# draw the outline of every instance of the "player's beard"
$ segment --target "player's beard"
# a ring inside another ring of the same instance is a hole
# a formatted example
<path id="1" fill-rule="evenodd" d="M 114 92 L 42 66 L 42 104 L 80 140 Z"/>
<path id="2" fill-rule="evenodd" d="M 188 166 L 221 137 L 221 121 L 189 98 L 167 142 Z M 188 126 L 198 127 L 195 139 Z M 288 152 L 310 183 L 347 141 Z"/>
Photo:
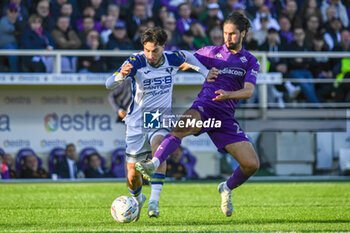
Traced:
<path id="1" fill-rule="evenodd" d="M 240 47 L 241 41 L 242 43 L 241 38 L 241 34 L 238 39 L 237 37 L 237 42 L 235 43 L 231 42 L 227 42 L 227 40 L 225 43 L 228 49 L 231 50 L 238 50 Z"/>

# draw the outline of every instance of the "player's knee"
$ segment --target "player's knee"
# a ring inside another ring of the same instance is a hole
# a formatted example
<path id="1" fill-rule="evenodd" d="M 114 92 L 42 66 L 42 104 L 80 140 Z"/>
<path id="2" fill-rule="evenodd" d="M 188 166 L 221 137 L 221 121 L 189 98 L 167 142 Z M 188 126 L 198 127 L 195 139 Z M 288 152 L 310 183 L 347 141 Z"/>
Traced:
<path id="1" fill-rule="evenodd" d="M 258 159 L 254 160 L 251 160 L 246 166 L 248 170 L 249 170 L 251 174 L 253 174 L 257 172 L 260 166 L 260 163 Z"/>

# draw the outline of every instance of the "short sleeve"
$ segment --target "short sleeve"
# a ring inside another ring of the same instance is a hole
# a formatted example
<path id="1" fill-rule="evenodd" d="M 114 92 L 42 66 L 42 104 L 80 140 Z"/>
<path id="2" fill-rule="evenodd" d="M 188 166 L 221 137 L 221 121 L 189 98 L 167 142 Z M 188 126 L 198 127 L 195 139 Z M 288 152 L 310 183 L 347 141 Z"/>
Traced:
<path id="1" fill-rule="evenodd" d="M 245 76 L 245 82 L 249 82 L 255 85 L 256 85 L 256 81 L 258 73 L 260 68 L 260 64 L 257 58 L 253 57 L 253 58 L 249 64 L 249 66 L 247 70 L 247 72 Z"/>
<path id="2" fill-rule="evenodd" d="M 167 53 L 165 54 L 167 57 L 169 64 L 170 65 L 174 66 L 178 66 L 182 65 L 185 61 L 185 55 L 180 51 L 177 50 L 173 51 L 171 53 Z"/>
<path id="3" fill-rule="evenodd" d="M 199 49 L 194 55 L 200 62 L 208 68 L 209 66 L 210 68 L 209 58 L 208 56 L 209 52 L 207 48 L 208 47 L 204 47 L 204 48 Z"/>

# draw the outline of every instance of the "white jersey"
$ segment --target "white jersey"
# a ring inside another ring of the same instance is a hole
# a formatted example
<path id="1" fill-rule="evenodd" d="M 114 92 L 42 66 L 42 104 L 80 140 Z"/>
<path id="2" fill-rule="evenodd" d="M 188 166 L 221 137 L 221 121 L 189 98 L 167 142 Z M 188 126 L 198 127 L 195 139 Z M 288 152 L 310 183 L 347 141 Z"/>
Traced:
<path id="1" fill-rule="evenodd" d="M 163 64 L 156 68 L 147 63 L 145 56 L 143 52 L 132 56 L 123 64 L 131 63 L 133 67 L 130 73 L 126 78 L 132 78 L 132 89 L 133 99 L 128 113 L 125 119 L 126 126 L 139 127 L 143 127 L 145 123 L 144 114 L 159 111 L 159 114 L 164 115 L 171 115 L 172 98 L 172 94 L 174 82 L 174 77 L 178 70 L 180 65 L 185 62 L 185 55 L 180 51 L 163 51 Z M 121 67 L 112 75 L 114 76 L 118 75 L 121 69 Z"/>

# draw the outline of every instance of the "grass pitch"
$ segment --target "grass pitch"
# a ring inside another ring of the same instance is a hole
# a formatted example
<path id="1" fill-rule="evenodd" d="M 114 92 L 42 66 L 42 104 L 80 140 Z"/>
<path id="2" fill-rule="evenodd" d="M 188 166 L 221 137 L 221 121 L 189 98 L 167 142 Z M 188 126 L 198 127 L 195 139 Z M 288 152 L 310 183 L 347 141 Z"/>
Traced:
<path id="1" fill-rule="evenodd" d="M 147 217 L 147 201 L 142 211 L 141 219 L 136 223 L 121 224 L 114 221 L 110 213 L 110 205 L 115 198 L 122 195 L 128 195 L 128 190 L 125 183 L 24 183 L 0 184 L 0 232 L 193 232 L 272 231 L 318 232 L 323 231 L 350 231 L 350 182 L 334 183 L 248 183 L 235 190 L 233 198 L 234 208 L 234 213 L 232 217 L 225 217 L 220 210 L 220 196 L 217 191 L 217 183 L 167 183 L 163 188 L 160 205 L 160 217 L 156 219 Z M 149 199 L 150 193 L 150 186 L 144 186 L 143 191 Z"/>

